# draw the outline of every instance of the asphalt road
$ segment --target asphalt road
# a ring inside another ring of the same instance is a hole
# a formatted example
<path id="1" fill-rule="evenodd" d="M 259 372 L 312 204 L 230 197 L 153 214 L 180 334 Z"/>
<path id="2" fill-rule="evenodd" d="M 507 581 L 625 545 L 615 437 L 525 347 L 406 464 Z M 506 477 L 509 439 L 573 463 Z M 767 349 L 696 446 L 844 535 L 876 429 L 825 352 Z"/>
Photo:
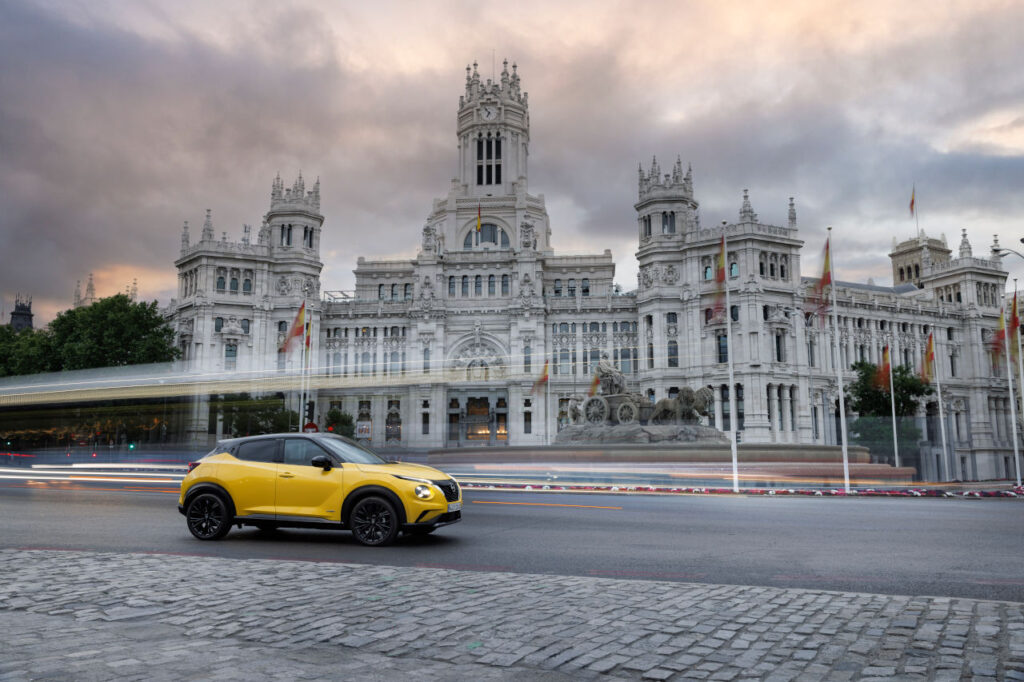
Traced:
<path id="1" fill-rule="evenodd" d="M 233 558 L 265 558 L 660 580 L 1024 601 L 1024 504 L 1017 500 L 991 499 L 722 497 L 466 492 L 463 521 L 422 539 L 402 537 L 393 547 L 369 548 L 358 545 L 347 532 L 235 529 L 221 542 L 199 542 L 188 533 L 172 492 L 133 490 L 118 485 L 65 487 L 11 483 L 0 486 L 0 547 L 205 555 Z"/>

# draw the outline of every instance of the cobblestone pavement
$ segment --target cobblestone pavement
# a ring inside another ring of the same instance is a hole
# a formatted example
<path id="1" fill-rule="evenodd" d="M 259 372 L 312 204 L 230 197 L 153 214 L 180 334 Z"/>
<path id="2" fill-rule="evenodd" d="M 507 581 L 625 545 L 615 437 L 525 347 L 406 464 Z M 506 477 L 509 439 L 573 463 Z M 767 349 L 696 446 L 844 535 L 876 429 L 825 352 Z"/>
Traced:
<path id="1" fill-rule="evenodd" d="M 224 559 L 182 555 L 0 550 L 0 679 L 146 680 L 315 679 L 389 680 L 412 675 L 451 680 L 564 680 L 614 678 L 735 680 L 991 679 L 1024 680 L 1024 603 L 926 597 L 890 596 L 808 590 L 372 566 L 323 562 Z"/>

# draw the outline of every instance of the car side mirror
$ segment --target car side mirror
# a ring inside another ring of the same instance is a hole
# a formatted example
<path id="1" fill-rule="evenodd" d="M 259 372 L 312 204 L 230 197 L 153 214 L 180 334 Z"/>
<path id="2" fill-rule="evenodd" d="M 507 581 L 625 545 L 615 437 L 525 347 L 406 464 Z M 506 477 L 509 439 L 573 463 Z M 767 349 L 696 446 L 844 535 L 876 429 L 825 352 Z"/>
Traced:
<path id="1" fill-rule="evenodd" d="M 331 460 L 328 456 L 324 455 L 318 455 L 313 457 L 311 461 L 311 465 L 317 467 L 322 468 L 325 472 L 331 470 L 332 466 Z"/>

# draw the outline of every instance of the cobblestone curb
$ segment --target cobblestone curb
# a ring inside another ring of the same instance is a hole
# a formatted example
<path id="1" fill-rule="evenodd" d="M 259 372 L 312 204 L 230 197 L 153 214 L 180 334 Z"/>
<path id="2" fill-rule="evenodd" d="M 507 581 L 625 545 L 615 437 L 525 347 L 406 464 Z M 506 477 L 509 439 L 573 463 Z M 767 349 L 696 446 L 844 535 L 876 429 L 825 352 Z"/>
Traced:
<path id="1" fill-rule="evenodd" d="M 449 679 L 583 679 L 604 677 L 683 680 L 1024 679 L 1024 604 L 980 600 L 876 595 L 808 590 L 354 565 L 345 563 L 229 559 L 159 554 L 124 554 L 35 550 L 0 550 L 0 621 L 6 634 L 0 679 L 183 679 L 196 676 L 206 679 L 387 679 L 414 674 Z"/>

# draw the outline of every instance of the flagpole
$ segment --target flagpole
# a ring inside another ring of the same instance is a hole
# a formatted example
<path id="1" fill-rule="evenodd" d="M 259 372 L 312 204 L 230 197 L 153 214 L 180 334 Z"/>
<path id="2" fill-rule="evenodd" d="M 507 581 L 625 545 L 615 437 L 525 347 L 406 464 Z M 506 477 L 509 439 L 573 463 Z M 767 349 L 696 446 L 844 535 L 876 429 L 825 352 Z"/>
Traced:
<path id="1" fill-rule="evenodd" d="M 844 389 L 840 364 L 840 355 L 838 345 L 839 338 L 838 334 L 837 307 L 837 278 L 833 255 L 830 248 L 830 238 L 832 227 L 828 226 L 828 238 L 829 250 L 827 256 L 830 260 L 831 282 L 833 335 L 833 357 L 836 370 L 839 395 L 840 421 L 841 431 L 841 444 L 844 474 L 844 486 L 846 494 L 850 492 L 850 485 L 847 436 L 847 426 L 845 416 L 845 406 Z"/>
<path id="2" fill-rule="evenodd" d="M 1022 356 L 1021 337 L 1018 324 L 1014 328 L 1014 334 L 1017 339 L 1018 361 L 1019 376 L 1020 380 L 1018 384 L 1018 392 L 1024 391 L 1024 356 Z M 1015 450 L 1015 460 L 1017 479 L 1017 486 L 1020 487 L 1022 483 L 1021 478 L 1021 467 L 1018 453 Z M 1015 289 L 1015 306 L 1011 320 L 1018 319 L 1016 306 L 1017 294 L 1017 278 L 1014 279 Z M 1017 439 L 1015 434 L 1014 442 L 1016 450 L 1017 443 Z M 1024 397 L 1024 392 L 1020 394 Z M 1011 402 L 1014 402 L 1011 397 Z M 1016 418 L 1014 422 L 1016 425 Z"/>
<path id="3" fill-rule="evenodd" d="M 893 437 L 894 453 L 894 466 L 898 469 L 900 465 L 898 449 L 897 428 L 895 400 L 893 370 L 893 364 L 892 360 L 893 352 L 891 345 L 888 349 L 889 355 L 889 379 L 892 414 Z M 893 335 L 895 339 L 895 331 Z"/>
<path id="4" fill-rule="evenodd" d="M 938 400 L 941 438 L 943 455 L 943 460 L 946 464 L 947 468 L 948 480 L 951 481 L 955 480 L 953 461 L 948 448 L 945 425 L 944 414 L 938 358 L 933 358 L 933 369 L 935 377 Z M 935 352 L 934 332 L 932 332 L 932 351 Z M 1012 395 L 1012 381 L 1011 383 L 1011 397 Z"/>
<path id="5" fill-rule="evenodd" d="M 738 416 L 736 409 L 736 389 L 734 377 L 734 360 L 735 350 L 732 343 L 731 330 L 731 309 L 728 279 L 728 270 L 727 241 L 723 227 L 722 256 L 722 262 L 726 302 L 725 311 L 727 338 L 727 352 L 729 387 L 730 436 L 733 480 L 733 493 L 739 493 L 738 474 L 737 429 Z"/>
<path id="6" fill-rule="evenodd" d="M 1009 325 L 1005 320 L 1005 313 L 1004 316 L 1004 344 L 1007 362 L 1007 373 L 1010 402 L 1014 457 L 1017 470 L 1018 485 L 1020 485 L 1020 456 L 1018 444 L 1016 412 L 1016 408 L 1013 390 L 1012 362 L 1012 358 L 1010 354 L 1009 337 Z"/>

